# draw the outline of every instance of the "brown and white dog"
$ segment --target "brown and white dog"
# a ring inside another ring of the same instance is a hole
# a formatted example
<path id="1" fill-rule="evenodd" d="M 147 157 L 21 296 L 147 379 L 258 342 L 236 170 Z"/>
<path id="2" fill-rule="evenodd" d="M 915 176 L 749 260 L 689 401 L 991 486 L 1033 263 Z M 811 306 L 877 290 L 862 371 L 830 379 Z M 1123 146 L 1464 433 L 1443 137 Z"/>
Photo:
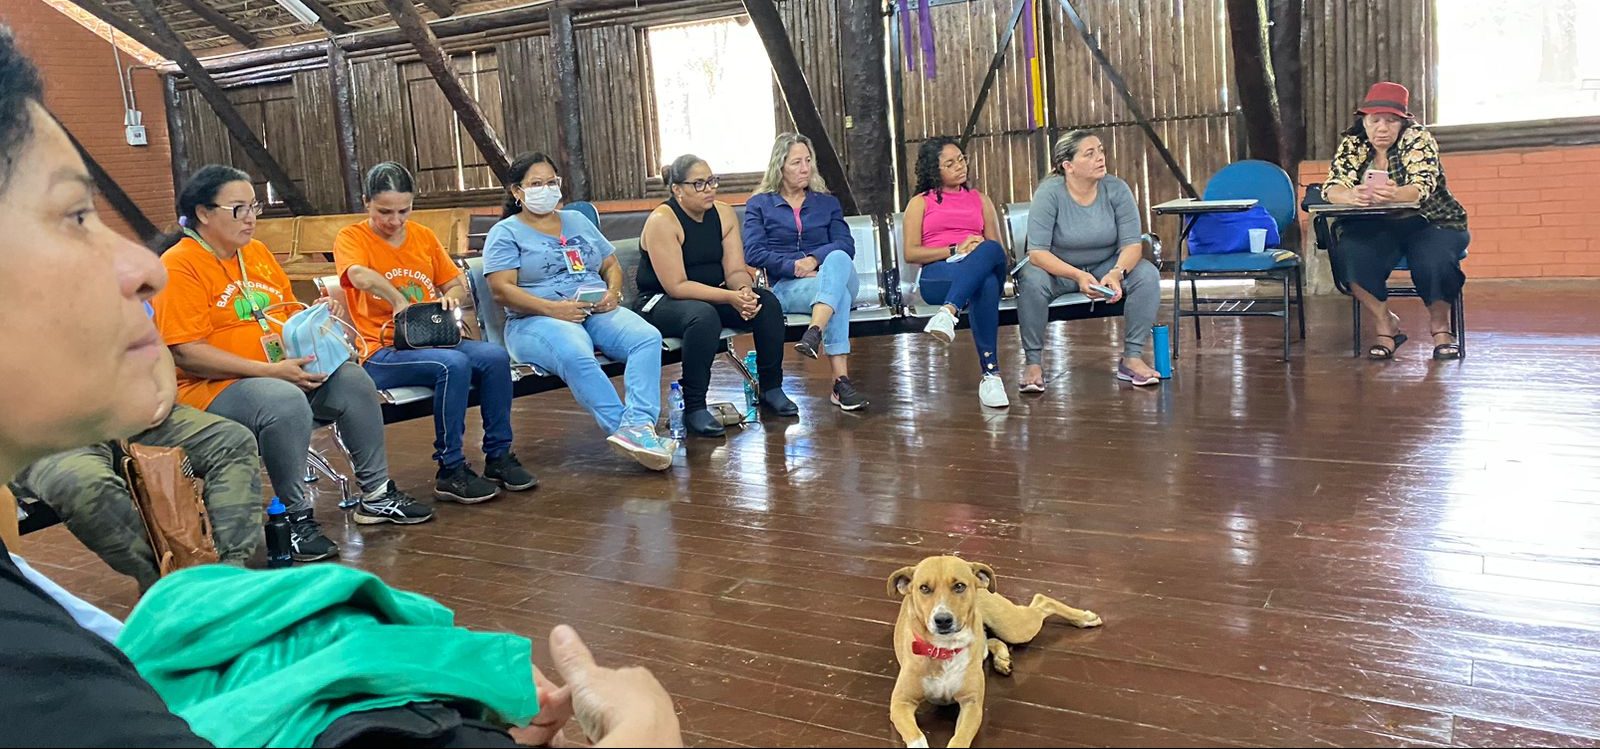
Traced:
<path id="1" fill-rule="evenodd" d="M 890 720 L 908 747 L 928 747 L 927 739 L 917 725 L 915 712 L 922 701 L 938 705 L 959 704 L 960 712 L 950 747 L 969 747 L 981 724 L 985 691 L 984 658 L 992 655 L 997 673 L 1010 674 L 1011 660 L 1008 644 L 1026 644 L 1038 634 L 1046 617 L 1057 614 L 1079 628 L 1099 626 L 1103 620 L 1091 611 L 1074 609 L 1043 595 L 1035 595 L 1028 607 L 1020 606 L 995 593 L 995 574 L 989 566 L 952 556 L 927 557 L 914 567 L 901 568 L 888 578 L 889 594 L 903 597 L 894 633 L 895 652 L 900 666 L 890 705 Z"/>

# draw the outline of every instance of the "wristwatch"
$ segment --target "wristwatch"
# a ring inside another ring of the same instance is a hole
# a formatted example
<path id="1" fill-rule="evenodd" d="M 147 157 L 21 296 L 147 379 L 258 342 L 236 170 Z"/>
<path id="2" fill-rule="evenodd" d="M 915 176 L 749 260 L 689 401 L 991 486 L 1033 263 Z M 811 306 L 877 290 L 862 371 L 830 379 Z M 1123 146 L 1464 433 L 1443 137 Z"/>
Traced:
<path id="1" fill-rule="evenodd" d="M 954 244 L 950 244 L 948 248 L 950 257 L 954 257 L 957 253 L 957 249 L 958 245 L 953 243 Z"/>

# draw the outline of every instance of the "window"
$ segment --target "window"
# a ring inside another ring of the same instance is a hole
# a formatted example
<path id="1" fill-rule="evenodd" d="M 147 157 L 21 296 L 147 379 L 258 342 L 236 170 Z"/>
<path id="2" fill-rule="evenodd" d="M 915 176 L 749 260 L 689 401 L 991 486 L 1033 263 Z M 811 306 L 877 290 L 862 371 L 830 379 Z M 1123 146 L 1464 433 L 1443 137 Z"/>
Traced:
<path id="1" fill-rule="evenodd" d="M 1600 37 L 1600 4 L 1589 0 L 1524 0 L 1514 3 L 1450 0 L 1436 3 L 1439 52 L 1437 124 L 1450 125 L 1507 122 L 1600 115 L 1600 45 L 1579 46 L 1578 39 Z"/>
<path id="2" fill-rule="evenodd" d="M 764 172 L 776 131 L 772 76 L 765 49 L 747 15 L 729 18 L 652 28 L 647 31 L 657 128 L 656 136 L 662 160 L 670 160 L 686 153 L 694 153 L 707 161 L 717 173 Z"/>

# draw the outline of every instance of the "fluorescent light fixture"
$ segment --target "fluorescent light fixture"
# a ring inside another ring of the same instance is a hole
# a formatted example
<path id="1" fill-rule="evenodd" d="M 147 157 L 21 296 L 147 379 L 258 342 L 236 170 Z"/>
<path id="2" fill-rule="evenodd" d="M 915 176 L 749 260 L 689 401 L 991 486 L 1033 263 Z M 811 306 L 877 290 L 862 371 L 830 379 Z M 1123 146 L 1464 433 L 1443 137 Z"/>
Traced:
<path id="1" fill-rule="evenodd" d="M 300 0 L 276 0 L 277 3 L 303 24 L 314 26 L 320 25 L 321 18 Z"/>

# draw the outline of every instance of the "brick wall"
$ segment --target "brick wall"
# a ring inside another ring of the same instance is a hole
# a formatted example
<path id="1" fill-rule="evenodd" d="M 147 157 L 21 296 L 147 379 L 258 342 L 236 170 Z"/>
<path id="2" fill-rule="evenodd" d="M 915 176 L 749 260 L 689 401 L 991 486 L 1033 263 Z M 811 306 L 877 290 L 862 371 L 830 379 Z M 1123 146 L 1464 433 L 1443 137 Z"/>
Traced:
<path id="1" fill-rule="evenodd" d="M 1508 150 L 1443 154 L 1442 161 L 1449 188 L 1468 212 L 1471 243 L 1464 267 L 1471 278 L 1600 277 L 1600 214 L 1593 196 L 1600 195 L 1600 146 L 1575 146 L 1524 151 Z M 1326 179 L 1328 161 L 1307 162 L 1300 165 L 1301 187 Z"/>
<path id="2" fill-rule="evenodd" d="M 10 26 L 21 46 L 41 70 L 45 82 L 47 107 L 71 130 L 88 151 L 158 227 L 166 228 L 175 218 L 169 145 L 161 77 L 149 70 L 134 70 L 134 94 L 149 136 L 149 146 L 127 146 L 123 130 L 123 104 L 116 61 L 110 43 L 41 0 L 0 0 L 0 23 Z M 99 207 L 106 222 L 116 230 L 134 236 L 118 213 L 102 199 Z M 132 55 L 122 54 L 123 67 L 140 63 Z"/>

